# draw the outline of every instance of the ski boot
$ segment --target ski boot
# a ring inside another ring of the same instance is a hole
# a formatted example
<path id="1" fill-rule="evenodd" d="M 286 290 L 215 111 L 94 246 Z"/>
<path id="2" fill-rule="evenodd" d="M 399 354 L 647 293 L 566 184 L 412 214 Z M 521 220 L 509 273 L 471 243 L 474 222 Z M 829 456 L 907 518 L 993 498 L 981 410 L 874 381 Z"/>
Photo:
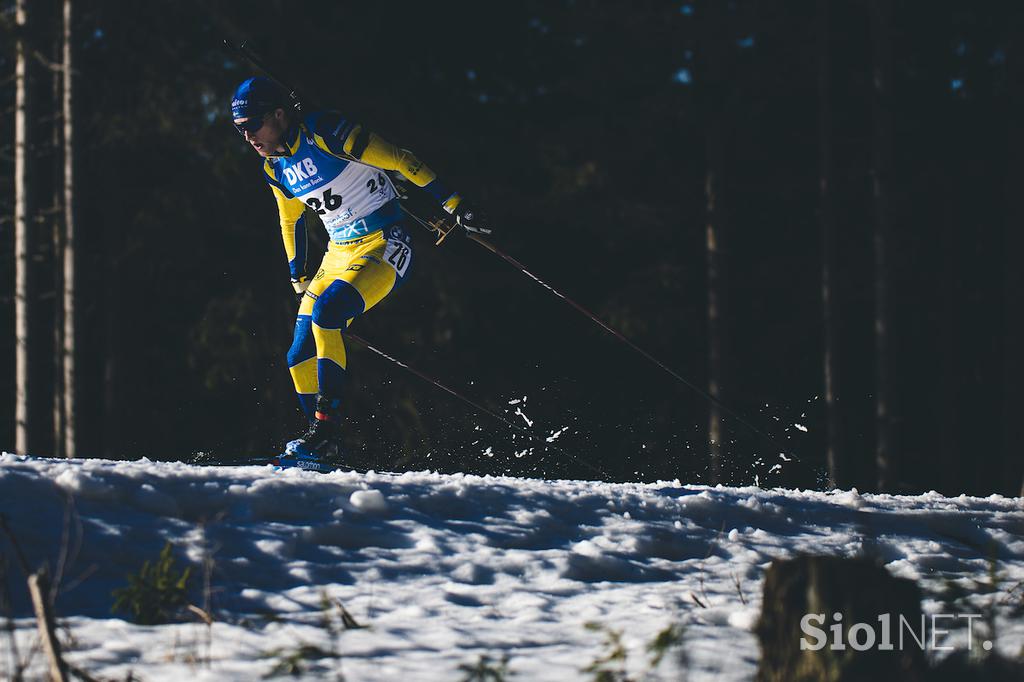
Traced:
<path id="1" fill-rule="evenodd" d="M 328 472 L 341 467 L 340 428 L 340 419 L 336 407 L 337 401 L 332 401 L 322 396 L 318 396 L 315 416 L 306 432 L 298 438 L 289 442 L 286 446 L 283 454 L 273 460 L 272 463 L 284 467 L 296 467 L 315 471 Z"/>

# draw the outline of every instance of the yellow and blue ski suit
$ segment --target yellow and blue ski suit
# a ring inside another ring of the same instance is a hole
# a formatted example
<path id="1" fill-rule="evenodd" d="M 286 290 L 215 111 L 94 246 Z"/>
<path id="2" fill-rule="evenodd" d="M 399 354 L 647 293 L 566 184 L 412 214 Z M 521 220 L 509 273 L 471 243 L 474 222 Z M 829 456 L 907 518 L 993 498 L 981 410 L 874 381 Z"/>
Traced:
<path id="1" fill-rule="evenodd" d="M 265 160 L 264 171 L 278 204 L 281 229 L 291 277 L 297 291 L 306 288 L 299 307 L 292 344 L 287 355 L 289 369 L 303 409 L 312 420 L 318 393 L 329 399 L 332 408 L 339 407 L 347 364 L 343 333 L 352 321 L 402 285 L 410 274 L 413 254 L 411 240 L 402 227 L 403 215 L 396 190 L 385 171 L 396 171 L 434 197 L 443 208 L 451 213 L 461 201 L 459 195 L 449 191 L 415 155 L 388 142 L 376 134 L 334 112 L 311 113 L 290 127 L 284 136 L 285 154 Z M 313 280 L 307 280 L 307 240 L 304 217 L 307 206 L 321 217 L 331 242 Z"/>

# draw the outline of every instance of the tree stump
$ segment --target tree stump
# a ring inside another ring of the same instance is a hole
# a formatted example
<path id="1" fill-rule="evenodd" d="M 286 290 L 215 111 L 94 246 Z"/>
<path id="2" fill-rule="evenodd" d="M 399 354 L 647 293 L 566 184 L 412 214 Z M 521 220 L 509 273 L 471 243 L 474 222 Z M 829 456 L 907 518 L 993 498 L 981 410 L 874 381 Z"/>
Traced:
<path id="1" fill-rule="evenodd" d="M 821 556 L 799 556 L 793 559 L 773 561 L 767 570 L 763 591 L 762 611 L 756 630 L 762 654 L 757 678 L 758 682 L 838 682 L 899 680 L 905 682 L 923 681 L 927 673 L 924 651 L 910 638 L 899 639 L 900 616 L 917 631 L 922 620 L 920 590 L 914 582 L 893 577 L 885 568 L 869 560 Z M 882 624 L 887 618 L 890 624 L 887 638 Z"/>

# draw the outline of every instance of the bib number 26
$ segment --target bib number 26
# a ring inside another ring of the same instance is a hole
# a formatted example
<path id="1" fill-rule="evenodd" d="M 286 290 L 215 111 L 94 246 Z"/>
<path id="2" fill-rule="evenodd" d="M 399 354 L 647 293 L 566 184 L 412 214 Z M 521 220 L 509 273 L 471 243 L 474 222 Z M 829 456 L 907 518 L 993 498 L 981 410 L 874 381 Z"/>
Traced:
<path id="1" fill-rule="evenodd" d="M 330 211 L 338 209 L 342 204 L 342 196 L 333 194 L 329 187 L 323 191 L 322 199 L 314 197 L 306 199 L 305 203 L 319 215 L 324 215 Z"/>
<path id="2" fill-rule="evenodd" d="M 385 259 L 395 270 L 399 277 L 404 277 L 411 261 L 411 250 L 404 242 L 397 240 L 388 240 L 385 252 Z"/>

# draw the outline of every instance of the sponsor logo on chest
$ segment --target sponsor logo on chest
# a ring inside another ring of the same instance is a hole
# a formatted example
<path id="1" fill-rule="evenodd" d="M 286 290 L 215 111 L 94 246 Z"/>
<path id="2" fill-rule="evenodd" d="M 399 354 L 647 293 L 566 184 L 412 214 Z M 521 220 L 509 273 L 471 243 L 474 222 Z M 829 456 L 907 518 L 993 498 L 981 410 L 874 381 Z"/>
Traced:
<path id="1" fill-rule="evenodd" d="M 303 181 L 308 180 L 318 173 L 318 169 L 312 159 L 307 157 L 292 165 L 285 166 L 283 169 L 283 174 L 287 183 L 291 186 L 299 185 Z M 316 184 L 320 178 L 314 178 L 311 184 Z"/>

